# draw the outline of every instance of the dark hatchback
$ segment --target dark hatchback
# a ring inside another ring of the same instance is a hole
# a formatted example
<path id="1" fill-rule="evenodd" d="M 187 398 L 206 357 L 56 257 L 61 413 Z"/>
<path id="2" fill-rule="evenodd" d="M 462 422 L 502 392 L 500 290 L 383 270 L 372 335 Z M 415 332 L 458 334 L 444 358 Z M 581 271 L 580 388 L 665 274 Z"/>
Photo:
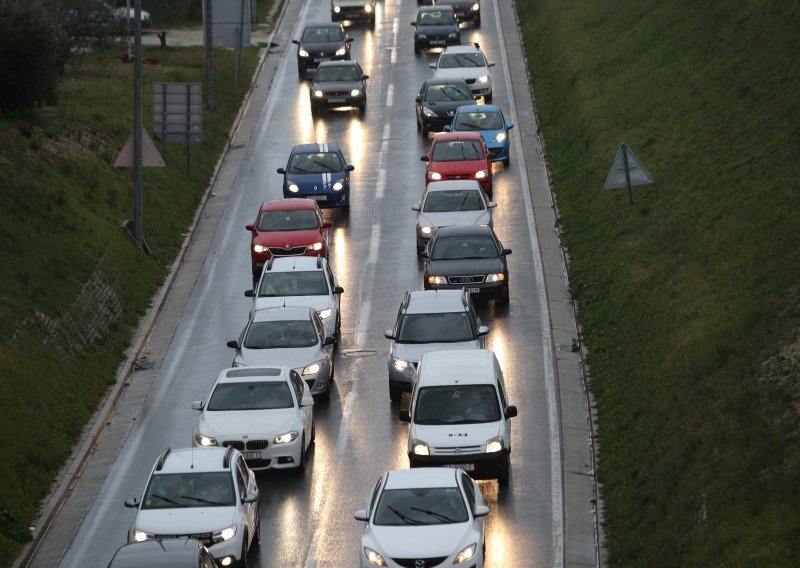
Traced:
<path id="1" fill-rule="evenodd" d="M 471 22 L 478 28 L 481 23 L 481 7 L 480 0 L 435 0 L 434 4 L 438 6 L 451 6 L 454 10 L 456 16 L 460 22 Z"/>
<path id="2" fill-rule="evenodd" d="M 442 131 L 446 125 L 450 125 L 458 107 L 476 103 L 465 80 L 461 79 L 430 79 L 423 82 L 416 98 L 416 107 L 417 129 L 421 132 L 423 137 L 427 137 L 430 131 Z"/>
<path id="3" fill-rule="evenodd" d="M 310 93 L 312 115 L 326 108 L 349 107 L 356 107 L 362 115 L 366 109 L 366 81 L 369 77 L 363 73 L 362 69 L 356 61 L 329 61 L 320 64 L 313 78 Z"/>
<path id="4" fill-rule="evenodd" d="M 426 251 L 422 253 L 425 263 L 423 281 L 424 289 L 456 289 L 463 288 L 477 298 L 495 299 L 502 304 L 509 303 L 509 275 L 506 258 L 512 251 L 503 247 L 493 230 L 487 226 L 449 226 L 436 229 Z"/>
<path id="5" fill-rule="evenodd" d="M 297 58 L 298 74 L 302 77 L 306 77 L 309 72 L 315 70 L 321 62 L 335 60 L 351 60 L 351 43 L 354 39 L 347 35 L 342 25 L 337 23 L 330 24 L 310 24 L 305 27 L 300 38 L 291 41 L 297 45 Z"/>
<path id="6" fill-rule="evenodd" d="M 455 14 L 452 8 L 448 6 L 432 6 L 430 7 L 421 7 L 418 11 L 416 20 L 410 23 L 415 28 L 414 39 L 414 50 L 416 55 L 423 49 L 438 47 L 444 47 L 448 45 L 459 45 L 461 41 L 461 34 Z"/>

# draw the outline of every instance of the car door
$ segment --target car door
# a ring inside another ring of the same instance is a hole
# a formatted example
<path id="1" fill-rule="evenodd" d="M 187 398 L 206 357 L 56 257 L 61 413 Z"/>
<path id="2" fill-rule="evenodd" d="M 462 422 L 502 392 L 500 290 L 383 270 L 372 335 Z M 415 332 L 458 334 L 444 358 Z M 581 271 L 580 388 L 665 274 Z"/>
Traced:
<path id="1" fill-rule="evenodd" d="M 306 393 L 310 396 L 310 391 L 307 385 L 296 372 L 290 372 L 290 379 L 297 403 L 298 410 L 302 415 L 302 420 L 304 432 L 310 433 L 306 436 L 306 443 L 310 445 L 310 436 L 313 426 L 313 406 L 303 406 L 302 401 Z"/>
<path id="2" fill-rule="evenodd" d="M 239 487 L 239 503 L 243 507 L 244 519 L 244 523 L 251 541 L 255 536 L 255 532 L 257 529 L 257 518 L 259 501 L 257 500 L 251 503 L 243 503 L 244 499 L 250 493 L 258 494 L 258 490 L 253 472 L 247 467 L 241 454 L 236 461 L 236 473 L 237 483 Z"/>
<path id="3" fill-rule="evenodd" d="M 332 317 L 334 317 L 334 322 L 338 321 L 340 306 L 340 294 L 335 293 L 336 284 L 336 280 L 329 263 L 324 263 L 324 271 L 326 279 L 328 283 L 330 299 L 334 310 Z"/>

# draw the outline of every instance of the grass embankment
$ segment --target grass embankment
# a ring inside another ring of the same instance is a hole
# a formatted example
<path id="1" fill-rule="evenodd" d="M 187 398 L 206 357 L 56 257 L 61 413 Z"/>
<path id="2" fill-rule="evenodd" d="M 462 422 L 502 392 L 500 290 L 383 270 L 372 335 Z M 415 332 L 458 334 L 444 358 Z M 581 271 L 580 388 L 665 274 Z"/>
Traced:
<path id="1" fill-rule="evenodd" d="M 797 100 L 800 83 L 800 6 L 797 2 L 620 0 L 615 2 L 565 2 L 561 0 L 517 0 L 529 61 L 570 263 L 572 293 L 577 297 L 599 415 L 600 475 L 611 564 L 635 566 L 797 566 L 800 561 L 800 381 L 800 107 Z M 620 142 L 628 143 L 656 179 L 656 185 L 634 189 L 635 206 L 629 206 L 625 190 L 601 190 Z"/>
<path id="2" fill-rule="evenodd" d="M 112 163 L 132 130 L 132 66 L 118 62 L 124 49 L 84 56 L 67 66 L 58 106 L 43 108 L 26 117 L 0 118 L 0 331 L 0 430 L 5 441 L 0 449 L 0 565 L 9 565 L 21 543 L 30 538 L 27 527 L 33 523 L 39 505 L 94 409 L 113 381 L 133 329 L 160 284 L 179 248 L 222 150 L 258 59 L 257 48 L 244 49 L 240 85 L 234 86 L 235 53 L 230 50 L 215 50 L 215 112 L 203 116 L 203 143 L 191 146 L 191 173 L 187 175 L 185 144 L 168 144 L 166 168 L 145 168 L 143 228 L 154 258 L 141 255 L 119 226 L 133 213 L 131 170 L 114 168 Z M 158 65 L 143 65 L 144 125 L 152 133 L 151 104 L 152 82 L 204 82 L 205 52 L 200 47 L 146 51 L 144 57 L 158 59 Z M 98 338 L 86 338 L 89 327 L 63 329 L 72 323 L 85 324 L 80 315 L 87 311 L 74 303 L 93 273 L 116 293 L 122 310 Z M 32 317 L 61 329 L 51 344 L 43 344 L 43 326 L 30 323 Z"/>

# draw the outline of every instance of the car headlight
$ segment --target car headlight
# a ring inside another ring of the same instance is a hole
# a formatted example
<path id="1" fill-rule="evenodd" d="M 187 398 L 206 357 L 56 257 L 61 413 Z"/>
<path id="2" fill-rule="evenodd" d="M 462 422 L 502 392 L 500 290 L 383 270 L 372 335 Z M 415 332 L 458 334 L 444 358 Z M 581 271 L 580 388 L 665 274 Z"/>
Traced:
<path id="1" fill-rule="evenodd" d="M 337 49 L 335 53 L 335 56 L 344 56 L 346 53 L 346 49 L 345 47 L 341 47 Z"/>
<path id="2" fill-rule="evenodd" d="M 335 191 L 340 191 L 344 188 L 344 184 L 340 181 L 338 181 L 333 184 L 332 189 Z"/>
<path id="3" fill-rule="evenodd" d="M 505 280 L 505 275 L 502 273 L 498 273 L 494 274 L 488 274 L 486 277 L 486 282 L 500 282 Z"/>
<path id="4" fill-rule="evenodd" d="M 299 433 L 295 431 L 291 431 L 286 433 L 279 435 L 274 438 L 274 444 L 282 444 L 291 443 L 299 437 Z"/>
<path id="5" fill-rule="evenodd" d="M 477 549 L 477 543 L 474 543 L 460 551 L 456 556 L 454 560 L 454 564 L 458 564 L 469 561 L 474 556 Z"/>
<path id="6" fill-rule="evenodd" d="M 309 248 L 314 251 L 318 251 L 322 249 L 323 247 L 323 243 L 321 242 L 316 242 L 316 243 L 311 244 Z"/>
<path id="7" fill-rule="evenodd" d="M 234 525 L 229 527 L 213 532 L 211 536 L 211 540 L 215 543 L 226 541 L 232 539 L 236 535 L 238 526 Z"/>
<path id="8" fill-rule="evenodd" d="M 219 446 L 218 442 L 215 438 L 199 433 L 195 435 L 195 441 L 197 445 L 205 447 L 210 446 Z"/>
<path id="9" fill-rule="evenodd" d="M 414 373 L 414 366 L 408 361 L 404 359 L 400 358 L 392 357 L 392 367 L 398 371 L 409 375 Z"/>
<path id="10" fill-rule="evenodd" d="M 484 179 L 488 177 L 488 170 L 483 169 L 475 173 L 474 177 L 477 179 Z"/>
<path id="11" fill-rule="evenodd" d="M 440 180 L 442 179 L 442 175 L 440 173 L 436 172 L 429 172 L 429 174 L 428 176 L 430 180 Z"/>
<path id="12" fill-rule="evenodd" d="M 320 98 L 324 96 L 324 94 L 322 90 L 314 90 L 313 92 L 313 96 L 317 98 Z"/>
<path id="13" fill-rule="evenodd" d="M 506 133 L 505 132 L 501 132 L 497 134 L 495 138 L 495 141 L 499 143 L 505 141 L 507 137 Z"/>
<path id="14" fill-rule="evenodd" d="M 338 6 L 334 6 L 333 9 L 334 12 L 338 14 L 339 12 L 340 14 L 341 8 Z"/>
<path id="15" fill-rule="evenodd" d="M 291 183 L 290 185 L 289 183 L 288 189 L 290 192 L 295 193 L 299 192 L 299 186 L 296 184 L 295 183 Z"/>
<path id="16" fill-rule="evenodd" d="M 428 276 L 428 284 L 433 285 L 443 285 L 447 284 L 447 282 L 446 277 L 442 276 L 430 275 L 432 276 Z"/>
<path id="17" fill-rule="evenodd" d="M 427 107 L 422 107 L 422 112 L 424 116 L 432 118 L 437 116 L 436 112 Z"/>
<path id="18" fill-rule="evenodd" d="M 503 450 L 504 446 L 503 437 L 497 436 L 487 441 L 486 448 L 486 453 L 495 453 L 499 452 Z"/>
<path id="19" fill-rule="evenodd" d="M 369 4 L 365 4 L 364 9 L 365 12 L 370 13 L 372 12 L 372 6 Z"/>
<path id="20" fill-rule="evenodd" d="M 257 245 L 253 245 L 253 251 L 256 253 L 262 253 L 267 251 L 268 247 L 261 245 L 255 244 Z"/>
<path id="21" fill-rule="evenodd" d="M 359 89 L 353 89 L 352 91 L 351 89 L 350 96 L 352 97 L 356 97 L 361 95 L 361 90 Z"/>
<path id="22" fill-rule="evenodd" d="M 480 10 L 480 4 L 476 2 L 470 8 L 471 11 L 475 12 Z"/>
<path id="23" fill-rule="evenodd" d="M 485 76 L 479 76 L 476 81 L 476 82 L 480 84 L 484 84 L 488 83 L 489 79 L 489 76 L 487 75 L 483 75 Z"/>
<path id="24" fill-rule="evenodd" d="M 332 310 L 331 308 L 327 308 L 319 311 L 318 314 L 322 319 L 326 319 L 330 317 L 332 314 Z"/>
<path id="25" fill-rule="evenodd" d="M 366 556 L 367 560 L 371 565 L 380 566 L 387 566 L 387 564 L 379 553 L 367 547 L 364 547 L 364 552 Z"/>
<path id="26" fill-rule="evenodd" d="M 458 37 L 458 33 L 453 32 L 453 33 L 448 34 L 448 38 L 449 38 L 453 39 Z"/>
<path id="27" fill-rule="evenodd" d="M 428 443 L 418 439 L 412 439 L 412 453 L 415 455 L 423 455 L 425 456 L 430 455 Z"/>
<path id="28" fill-rule="evenodd" d="M 433 231 L 433 227 L 431 226 L 424 226 L 420 227 L 420 232 L 425 235 L 430 235 Z"/>
<path id="29" fill-rule="evenodd" d="M 298 49 L 298 55 L 301 57 L 309 57 L 309 52 L 303 48 L 302 47 Z"/>
<path id="30" fill-rule="evenodd" d="M 136 542 L 143 542 L 150 539 L 155 539 L 154 535 L 146 532 L 135 529 L 133 532 L 133 540 Z"/>
<path id="31" fill-rule="evenodd" d="M 318 361 L 304 367 L 302 374 L 303 376 L 312 375 L 319 373 L 323 366 L 326 361 Z"/>

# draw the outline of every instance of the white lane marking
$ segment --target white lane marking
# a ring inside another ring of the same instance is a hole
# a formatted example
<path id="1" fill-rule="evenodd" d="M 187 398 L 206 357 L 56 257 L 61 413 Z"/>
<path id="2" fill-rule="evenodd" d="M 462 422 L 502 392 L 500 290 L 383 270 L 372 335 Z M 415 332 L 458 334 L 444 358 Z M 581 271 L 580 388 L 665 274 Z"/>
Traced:
<path id="1" fill-rule="evenodd" d="M 387 88 L 387 92 L 385 106 L 388 107 L 392 107 L 393 105 L 393 101 L 394 89 L 393 84 L 389 84 Z"/>
<path id="2" fill-rule="evenodd" d="M 522 183 L 526 217 L 532 249 L 540 312 L 540 320 L 543 337 L 543 356 L 548 418 L 551 470 L 551 506 L 553 518 L 552 536 L 554 549 L 553 568 L 562 568 L 564 563 L 563 505 L 562 467 L 561 460 L 561 440 L 559 424 L 559 413 L 556 389 L 554 361 L 555 357 L 541 250 L 535 226 L 532 201 L 528 189 L 529 183 L 525 158 L 521 143 L 520 129 L 514 129 L 513 133 Z M 518 123 L 516 106 L 510 81 L 510 71 L 505 41 L 499 41 L 500 49 L 512 119 L 512 123 Z M 499 10 L 499 2 L 494 2 L 495 20 L 499 38 L 504 38 Z"/>
<path id="3" fill-rule="evenodd" d="M 378 253 L 380 236 L 381 232 L 381 226 L 378 224 L 374 224 L 372 227 L 372 231 L 370 239 L 370 251 L 367 259 L 367 263 L 371 265 L 376 264 Z"/>
<path id="4" fill-rule="evenodd" d="M 317 564 L 317 551 L 320 532 L 319 531 L 315 531 L 306 561 L 305 568 L 316 568 Z"/>
<path id="5" fill-rule="evenodd" d="M 347 398 L 344 405 L 342 415 L 342 419 L 335 449 L 335 455 L 339 456 L 343 454 L 346 448 L 347 444 L 349 426 L 352 414 L 352 409 L 354 396 L 347 396 Z"/>

